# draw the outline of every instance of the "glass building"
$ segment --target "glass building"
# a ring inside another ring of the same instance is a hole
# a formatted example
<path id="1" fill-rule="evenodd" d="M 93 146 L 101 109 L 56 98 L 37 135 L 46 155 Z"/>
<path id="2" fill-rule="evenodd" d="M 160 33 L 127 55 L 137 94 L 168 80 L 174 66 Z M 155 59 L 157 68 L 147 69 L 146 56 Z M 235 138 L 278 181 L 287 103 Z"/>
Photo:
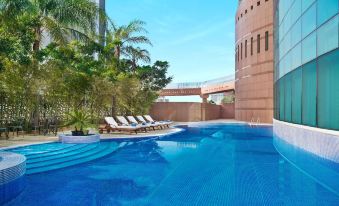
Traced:
<path id="1" fill-rule="evenodd" d="M 275 66 L 274 87 L 275 109 L 274 113 L 275 119 L 296 124 L 334 130 L 339 130 L 339 51 L 338 47 L 339 19 L 338 13 L 339 9 L 339 0 L 277 0 L 275 7 Z"/>

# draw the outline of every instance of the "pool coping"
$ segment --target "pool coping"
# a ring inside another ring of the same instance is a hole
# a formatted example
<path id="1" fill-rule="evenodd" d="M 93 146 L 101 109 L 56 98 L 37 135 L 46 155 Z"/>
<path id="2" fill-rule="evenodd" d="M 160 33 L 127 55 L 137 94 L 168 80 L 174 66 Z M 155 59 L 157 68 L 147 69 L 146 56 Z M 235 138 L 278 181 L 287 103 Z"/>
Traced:
<path id="1" fill-rule="evenodd" d="M 232 122 L 232 121 L 228 122 L 216 121 L 202 121 L 198 122 L 179 122 L 175 125 L 169 128 L 172 129 L 167 132 L 168 133 L 152 134 L 132 135 L 126 136 L 128 135 L 123 134 L 119 136 L 109 137 L 100 137 L 100 141 L 115 140 L 119 141 L 124 140 L 136 140 L 152 138 L 157 138 L 182 132 L 186 129 L 180 128 L 181 125 L 181 127 L 190 126 L 188 127 L 203 125 L 212 125 L 210 124 L 218 125 L 222 124 L 235 125 L 244 124 L 242 125 L 257 126 L 273 126 L 273 124 L 269 124 L 261 123 L 260 124 L 254 123 L 252 124 L 248 122 L 236 121 Z M 0 148 L 0 152 L 5 150 L 17 148 L 34 145 L 44 144 L 51 143 L 55 143 L 60 142 L 57 140 L 49 140 L 51 141 L 46 141 L 30 143 L 26 143 Z"/>
<path id="2" fill-rule="evenodd" d="M 122 135 L 118 137 L 100 137 L 101 142 L 102 141 L 113 140 L 133 140 L 153 138 L 163 137 L 165 136 L 174 134 L 179 133 L 184 131 L 184 129 L 176 127 L 182 125 L 177 125 L 175 126 L 170 128 L 169 132 L 165 133 L 157 134 L 151 134 L 135 135 L 125 136 L 127 135 Z M 0 152 L 6 152 L 5 150 L 18 148 L 28 146 L 43 144 L 52 143 L 56 143 L 60 141 L 58 140 L 52 140 L 50 141 L 46 141 L 31 143 L 14 145 L 12 146 L 4 147 L 0 148 Z"/>

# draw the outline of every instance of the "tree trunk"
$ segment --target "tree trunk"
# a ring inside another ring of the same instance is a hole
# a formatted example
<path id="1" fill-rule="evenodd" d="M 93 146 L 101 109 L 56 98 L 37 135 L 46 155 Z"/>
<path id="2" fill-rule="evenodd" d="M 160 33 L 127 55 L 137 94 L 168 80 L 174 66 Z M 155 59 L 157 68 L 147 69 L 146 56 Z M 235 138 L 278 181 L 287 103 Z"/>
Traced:
<path id="1" fill-rule="evenodd" d="M 38 52 L 40 50 L 41 38 L 42 34 L 41 27 L 37 27 L 36 29 L 35 27 L 35 39 L 33 45 L 33 50 L 34 52 Z"/>
<path id="2" fill-rule="evenodd" d="M 119 60 L 120 60 L 121 50 L 120 46 L 116 46 L 115 51 L 115 57 Z"/>
<path id="3" fill-rule="evenodd" d="M 116 114 L 116 98 L 113 94 L 112 98 L 112 102 L 111 115 L 113 118 Z"/>
<path id="4" fill-rule="evenodd" d="M 136 72 L 136 66 L 137 68 L 136 60 L 134 57 L 132 60 L 132 69 L 134 71 L 132 71 L 134 75 Z"/>

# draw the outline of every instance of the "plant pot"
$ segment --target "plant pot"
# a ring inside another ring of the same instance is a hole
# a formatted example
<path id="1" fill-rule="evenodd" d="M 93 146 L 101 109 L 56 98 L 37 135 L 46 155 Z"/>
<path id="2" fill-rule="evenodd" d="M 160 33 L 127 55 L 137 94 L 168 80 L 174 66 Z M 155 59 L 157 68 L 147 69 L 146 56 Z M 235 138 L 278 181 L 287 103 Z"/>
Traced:
<path id="1" fill-rule="evenodd" d="M 72 131 L 72 136 L 84 136 L 84 132 L 82 131 Z"/>

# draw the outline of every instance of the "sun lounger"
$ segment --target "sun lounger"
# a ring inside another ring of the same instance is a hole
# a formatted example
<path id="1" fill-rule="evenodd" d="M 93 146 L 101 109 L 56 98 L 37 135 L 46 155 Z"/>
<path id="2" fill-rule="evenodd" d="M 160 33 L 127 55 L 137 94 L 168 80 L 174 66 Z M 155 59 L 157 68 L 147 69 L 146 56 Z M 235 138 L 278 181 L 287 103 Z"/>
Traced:
<path id="1" fill-rule="evenodd" d="M 117 123 L 114 119 L 113 117 L 105 117 L 105 119 L 106 123 L 110 130 L 115 131 L 126 131 L 131 133 L 134 132 L 137 134 L 137 131 L 141 129 L 141 127 L 139 126 L 126 126 L 122 125 L 122 126 Z"/>
<path id="2" fill-rule="evenodd" d="M 152 122 L 161 124 L 165 126 L 170 127 L 168 126 L 174 122 L 170 121 L 159 121 L 159 122 L 154 120 L 150 115 L 144 115 L 144 117 L 146 120 L 147 121 L 151 123 L 152 123 Z"/>
<path id="3" fill-rule="evenodd" d="M 146 133 L 148 128 L 149 130 L 150 126 L 146 124 L 144 125 L 138 123 L 134 123 L 130 124 L 126 119 L 126 118 L 122 116 L 118 116 L 116 117 L 119 122 L 124 126 L 137 126 L 144 130 Z"/>
<path id="4" fill-rule="evenodd" d="M 135 117 L 137 117 L 137 118 L 140 122 L 156 126 L 156 127 L 160 127 L 162 129 L 166 127 L 166 125 L 158 122 L 150 122 L 146 120 L 145 119 L 143 116 L 139 115 Z"/>
<path id="5" fill-rule="evenodd" d="M 155 131 L 156 128 L 161 128 L 160 125 L 156 125 L 152 124 L 154 125 L 147 123 L 145 120 L 143 121 L 138 120 L 142 123 L 140 124 L 147 125 Z M 131 116 L 127 116 L 127 118 L 130 122 L 135 124 L 139 124 L 139 122 L 134 118 L 136 117 Z"/>

